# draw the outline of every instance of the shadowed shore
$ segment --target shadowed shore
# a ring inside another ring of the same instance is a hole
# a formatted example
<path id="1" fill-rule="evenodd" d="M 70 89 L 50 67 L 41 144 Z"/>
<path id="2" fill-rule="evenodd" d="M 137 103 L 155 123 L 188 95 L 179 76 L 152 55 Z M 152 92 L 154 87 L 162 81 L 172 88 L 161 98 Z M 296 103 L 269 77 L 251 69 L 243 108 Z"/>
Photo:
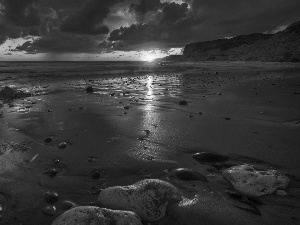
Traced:
<path id="1" fill-rule="evenodd" d="M 172 169 L 183 167 L 192 169 L 207 177 L 208 183 L 196 181 L 174 182 L 186 197 L 197 196 L 197 204 L 185 204 L 178 208 L 169 206 L 165 218 L 151 224 L 199 224 L 199 220 L 206 224 L 298 224 L 299 220 L 300 135 L 300 64 L 287 63 L 203 62 L 205 63 L 155 64 L 134 63 L 117 66 L 113 64 L 80 64 L 80 69 L 71 63 L 68 68 L 63 63 L 50 73 L 45 69 L 36 65 L 23 69 L 25 74 L 20 75 L 21 70 L 8 63 L 3 63 L 6 73 L 0 75 L 1 88 L 8 85 L 14 88 L 28 91 L 32 93 L 30 97 L 8 101 L 4 100 L 0 122 L 0 186 L 1 224 L 50 224 L 57 215 L 66 210 L 65 200 L 71 201 L 79 205 L 98 205 L 97 198 L 101 189 L 117 185 L 128 185 L 143 179 L 155 178 L 164 180 Z M 284 197 L 274 195 L 262 197 L 265 203 L 260 209 L 262 217 L 236 207 L 234 201 L 226 195 L 225 190 L 229 186 L 219 172 L 211 171 L 212 162 L 199 163 L 191 156 L 197 152 L 212 152 L 228 156 L 232 164 L 248 163 L 263 169 L 277 169 L 289 176 L 291 182 L 286 191 L 288 195 Z M 54 204 L 47 203 L 44 198 L 45 191 L 53 190 L 59 194 L 59 200 Z M 46 215 L 42 209 L 49 205 L 56 205 L 57 211 L 54 216 Z M 93 87 L 91 94 L 86 91 L 87 87 Z M 66 144 L 62 149 L 58 147 L 62 142 Z M 61 76 L 65 69 L 65 76 Z"/>

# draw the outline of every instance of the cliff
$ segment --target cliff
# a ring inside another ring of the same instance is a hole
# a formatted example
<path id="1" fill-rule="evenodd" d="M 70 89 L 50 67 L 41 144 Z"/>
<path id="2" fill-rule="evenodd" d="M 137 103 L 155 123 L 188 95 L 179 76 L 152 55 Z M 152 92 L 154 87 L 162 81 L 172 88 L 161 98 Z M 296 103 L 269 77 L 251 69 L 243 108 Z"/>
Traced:
<path id="1" fill-rule="evenodd" d="M 160 60 L 165 61 L 253 61 L 276 62 L 300 62 L 300 21 L 289 26 L 283 31 L 273 34 L 259 34 L 241 35 L 233 38 L 194 43 L 186 45 L 182 56 L 169 56 Z"/>

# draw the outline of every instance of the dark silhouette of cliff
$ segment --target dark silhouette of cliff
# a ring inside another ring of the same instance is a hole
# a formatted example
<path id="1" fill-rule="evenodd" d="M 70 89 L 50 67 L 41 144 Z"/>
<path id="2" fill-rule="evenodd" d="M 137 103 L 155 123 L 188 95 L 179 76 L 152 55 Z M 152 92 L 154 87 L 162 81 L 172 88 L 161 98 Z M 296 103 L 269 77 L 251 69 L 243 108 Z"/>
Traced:
<path id="1" fill-rule="evenodd" d="M 204 42 L 192 43 L 185 46 L 183 55 L 177 56 L 169 56 L 159 60 L 162 61 L 252 61 L 275 62 L 300 62 L 300 22 L 297 22 L 287 27 L 284 31 L 273 34 L 262 34 L 258 33 L 254 34 L 237 36 L 229 39 L 222 39 Z"/>

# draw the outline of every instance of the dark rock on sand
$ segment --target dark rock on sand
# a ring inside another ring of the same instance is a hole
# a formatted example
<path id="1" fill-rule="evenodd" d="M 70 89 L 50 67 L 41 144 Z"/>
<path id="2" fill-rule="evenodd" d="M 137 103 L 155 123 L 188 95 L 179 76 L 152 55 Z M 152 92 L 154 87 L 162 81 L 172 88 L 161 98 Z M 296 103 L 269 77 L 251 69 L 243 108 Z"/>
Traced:
<path id="1" fill-rule="evenodd" d="M 48 215 L 52 216 L 56 214 L 56 207 L 54 206 L 46 206 L 43 210 L 43 212 L 47 215 Z"/>
<path id="2" fill-rule="evenodd" d="M 185 168 L 178 168 L 171 171 L 170 170 L 169 177 L 171 178 L 175 178 L 186 181 L 198 180 L 204 182 L 208 182 L 207 178 L 203 175 L 199 173 L 198 172 L 191 169 Z"/>
<path id="3" fill-rule="evenodd" d="M 47 143 L 48 143 L 52 141 L 54 139 L 51 137 L 47 137 L 43 140 Z"/>
<path id="4" fill-rule="evenodd" d="M 109 225 L 115 224 L 122 225 L 142 225 L 141 219 L 134 212 L 114 210 L 106 209 L 97 207 L 89 206 L 80 206 L 67 211 L 58 217 L 53 221 L 52 225 L 86 225 L 90 224 Z"/>
<path id="5" fill-rule="evenodd" d="M 5 86 L 0 92 L 0 99 L 15 99 L 29 97 L 31 96 L 31 93 L 27 92 L 24 92 L 13 89 L 7 86 Z"/>
<path id="6" fill-rule="evenodd" d="M 44 197 L 47 202 L 52 204 L 53 203 L 57 202 L 59 198 L 59 196 L 56 192 L 52 191 L 47 191 L 44 196 Z"/>
<path id="7" fill-rule="evenodd" d="M 52 169 L 44 173 L 48 174 L 49 177 L 53 177 L 57 175 L 58 171 L 56 169 Z"/>
<path id="8" fill-rule="evenodd" d="M 201 153 L 197 153 L 193 154 L 193 158 L 199 162 L 201 163 L 205 162 L 203 163 L 212 162 L 224 162 L 228 160 L 230 158 L 227 156 L 213 153 L 205 152 L 199 152 Z"/>
<path id="9" fill-rule="evenodd" d="M 138 214 L 143 220 L 148 221 L 156 221 L 162 218 L 165 214 L 166 208 L 169 204 L 174 203 L 180 202 L 182 199 L 182 195 L 176 187 L 169 183 L 161 180 L 155 179 L 147 179 L 138 182 L 132 185 L 126 186 L 118 186 L 106 188 L 102 190 L 98 198 L 102 206 L 106 208 L 132 211 Z"/>
<path id="10" fill-rule="evenodd" d="M 187 105 L 189 103 L 187 101 L 183 100 L 181 101 L 179 101 L 179 105 Z"/>
<path id="11" fill-rule="evenodd" d="M 89 93 L 93 93 L 94 91 L 94 89 L 90 86 L 86 88 L 86 92 Z"/>

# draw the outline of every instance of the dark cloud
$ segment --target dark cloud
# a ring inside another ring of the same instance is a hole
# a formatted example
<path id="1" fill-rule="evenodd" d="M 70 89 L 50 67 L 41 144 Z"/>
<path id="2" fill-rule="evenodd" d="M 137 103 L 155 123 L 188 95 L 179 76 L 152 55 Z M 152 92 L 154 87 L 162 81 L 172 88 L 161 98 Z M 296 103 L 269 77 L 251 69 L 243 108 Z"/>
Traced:
<path id="1" fill-rule="evenodd" d="M 31 54 L 42 52 L 60 53 L 67 52 L 110 52 L 118 50 L 128 51 L 135 50 L 166 49 L 174 47 L 181 47 L 192 42 L 203 41 L 245 34 L 271 31 L 282 25 L 287 25 L 300 20 L 300 0 L 294 0 L 212 0 L 184 0 L 180 1 L 170 0 L 166 1 L 160 0 L 0 0 L 0 45 L 8 38 L 14 38 L 32 36 L 39 36 L 36 40 L 27 42 L 23 45 L 16 48 L 16 51 L 24 51 Z"/>
<path id="2" fill-rule="evenodd" d="M 159 46 L 172 47 L 181 47 L 188 43 L 215 39 L 246 34 L 269 31 L 281 25 L 287 25 L 300 20 L 300 1 L 296 0 L 283 1 L 281 0 L 228 0 L 224 1 L 218 0 L 185 0 L 186 3 L 180 4 L 171 1 L 163 3 L 156 1 L 149 5 L 150 0 L 141 0 L 140 4 L 136 4 L 132 7 L 135 11 L 138 23 L 127 27 L 121 27 L 111 32 L 108 41 L 113 41 L 116 49 L 125 48 L 131 50 L 145 46 L 155 48 Z M 150 15 L 150 12 L 152 16 L 150 20 L 141 20 L 141 14 Z M 152 12 L 155 8 L 158 12 Z"/>
<path id="3" fill-rule="evenodd" d="M 109 33 L 109 28 L 103 24 L 103 19 L 107 17 L 112 6 L 121 1 L 122 0 L 93 0 L 87 2 L 83 9 L 71 15 L 65 19 L 60 28 L 64 32 L 74 33 L 81 34 L 87 34 L 92 35 L 105 34 Z"/>
<path id="4" fill-rule="evenodd" d="M 32 54 L 37 53 L 45 53 L 49 52 L 64 53 L 83 53 L 100 51 L 96 48 L 97 42 L 93 38 L 86 36 L 73 35 L 60 33 L 59 31 L 55 31 L 50 33 L 42 38 L 32 41 L 27 41 L 22 45 L 17 47 L 14 51 L 25 51 Z"/>
<path id="5" fill-rule="evenodd" d="M 40 20 L 39 11 L 36 4 L 37 4 L 38 0 L 0 0 L 1 8 L 1 14 L 4 19 L 6 23 L 16 26 L 24 27 L 39 26 L 41 21 Z"/>
<path id="6" fill-rule="evenodd" d="M 161 8 L 162 4 L 163 5 L 160 1 L 161 0 L 142 0 L 138 3 L 139 4 L 135 3 L 131 5 L 131 10 L 138 14 L 142 14 L 143 15 L 150 11 L 156 11 Z"/>

